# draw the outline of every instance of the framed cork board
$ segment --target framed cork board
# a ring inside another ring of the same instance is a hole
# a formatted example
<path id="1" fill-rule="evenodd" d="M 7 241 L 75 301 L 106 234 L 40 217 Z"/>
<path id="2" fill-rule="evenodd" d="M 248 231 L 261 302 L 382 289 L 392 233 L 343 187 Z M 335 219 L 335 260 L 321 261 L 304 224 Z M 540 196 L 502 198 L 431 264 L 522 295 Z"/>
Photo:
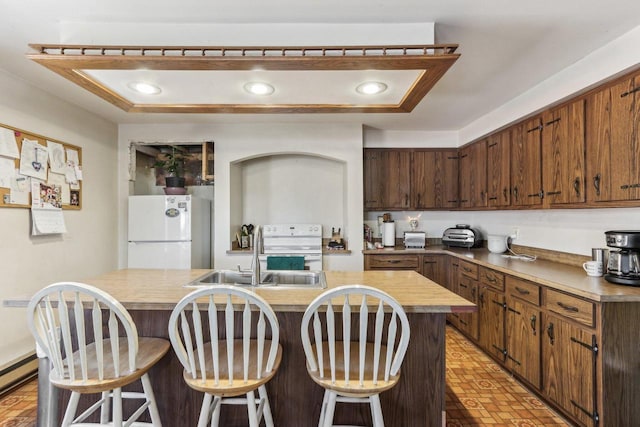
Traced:
<path id="1" fill-rule="evenodd" d="M 64 209 L 79 210 L 82 206 L 82 148 L 77 146 L 0 123 L 0 208 L 31 208 L 31 188 L 38 188 L 40 192 L 40 197 Z"/>

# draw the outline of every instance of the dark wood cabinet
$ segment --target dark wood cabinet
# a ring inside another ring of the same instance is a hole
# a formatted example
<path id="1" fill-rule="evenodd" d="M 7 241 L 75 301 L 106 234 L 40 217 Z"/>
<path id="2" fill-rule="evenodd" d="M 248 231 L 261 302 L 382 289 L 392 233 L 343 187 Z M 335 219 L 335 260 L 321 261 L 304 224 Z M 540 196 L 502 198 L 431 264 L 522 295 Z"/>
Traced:
<path id="1" fill-rule="evenodd" d="M 383 175 L 383 157 L 380 151 L 376 150 L 364 150 L 363 161 L 363 166 L 364 178 L 363 182 L 364 202 L 364 208 L 373 210 L 376 209 L 382 209 L 384 204 L 383 197 L 385 193 L 385 181 Z"/>
<path id="2" fill-rule="evenodd" d="M 469 301 L 477 305 L 478 303 L 478 285 L 477 281 L 465 275 L 460 270 L 460 274 L 458 278 L 458 294 Z M 458 328 L 466 335 L 474 341 L 478 341 L 478 315 L 477 311 L 472 313 L 458 313 Z"/>
<path id="3" fill-rule="evenodd" d="M 374 210 L 378 209 L 382 210 L 407 209 L 410 205 L 410 171 L 411 165 L 410 152 L 398 150 L 382 149 L 365 149 L 364 154 L 363 170 L 364 174 L 364 209 Z"/>
<path id="4" fill-rule="evenodd" d="M 414 254 L 410 254 L 396 253 L 398 254 L 364 255 L 364 270 L 413 270 L 422 273 L 422 267 L 420 261 L 422 256 Z"/>
<path id="5" fill-rule="evenodd" d="M 458 161 L 457 150 L 446 149 L 442 150 L 382 149 L 365 149 L 363 158 L 364 186 L 364 210 L 448 209 L 458 207 Z"/>
<path id="6" fill-rule="evenodd" d="M 640 138 L 640 74 L 625 79 L 593 94 L 587 98 L 587 126 L 586 130 L 587 152 L 587 166 L 589 181 L 587 188 L 588 201 L 597 202 L 639 200 L 640 194 Z"/>
<path id="7" fill-rule="evenodd" d="M 511 202 L 513 206 L 524 206 L 541 205 L 543 201 L 541 147 L 542 125 L 542 119 L 537 117 L 515 126 L 512 131 L 511 158 L 511 175 L 512 195 Z"/>
<path id="8" fill-rule="evenodd" d="M 546 397 L 569 413 L 584 426 L 597 426 L 596 396 L 595 392 L 596 382 L 596 336 L 591 330 L 576 326 L 560 316 L 545 314 L 544 318 L 545 332 L 542 340 L 543 386 L 543 392 Z"/>
<path id="9" fill-rule="evenodd" d="M 444 286 L 452 292 L 459 294 L 458 280 L 459 274 L 459 259 L 454 256 L 449 256 L 448 264 L 447 277 L 447 286 Z M 448 313 L 447 316 L 447 320 L 449 323 L 459 329 L 459 313 Z"/>
<path id="10" fill-rule="evenodd" d="M 542 156 L 544 160 L 543 175 L 543 185 L 545 192 L 545 202 L 550 205 L 561 204 L 582 203 L 586 201 L 585 169 L 585 101 L 582 99 L 559 108 L 547 111 L 543 115 Z"/>
<path id="11" fill-rule="evenodd" d="M 510 166 L 511 130 L 507 129 L 491 136 L 487 139 L 487 203 L 489 207 L 508 207 L 511 202 Z"/>
<path id="12" fill-rule="evenodd" d="M 418 209 L 453 208 L 458 207 L 458 156 L 456 150 L 432 150 L 428 151 L 413 151 L 412 156 L 411 181 L 411 207 Z"/>
<path id="13" fill-rule="evenodd" d="M 459 195 L 461 208 L 481 208 L 487 206 L 487 144 L 486 139 L 466 146 L 459 150 L 460 165 L 459 166 Z"/>
<path id="14" fill-rule="evenodd" d="M 540 307 L 540 289 L 537 284 L 512 277 L 508 277 L 506 281 L 507 295 L 506 328 L 506 343 L 507 355 L 506 366 L 516 375 L 537 389 L 541 390 L 541 327 L 542 321 Z"/>
<path id="15" fill-rule="evenodd" d="M 422 255 L 422 275 L 448 289 L 447 264 L 447 255 Z"/>
<path id="16" fill-rule="evenodd" d="M 494 290 L 490 287 L 485 285 L 480 285 L 478 306 L 479 324 L 479 346 L 499 361 L 504 362 L 506 353 L 505 342 L 505 316 L 506 304 L 504 294 Z"/>
<path id="17" fill-rule="evenodd" d="M 504 274 L 489 268 L 478 266 L 478 284 L 479 288 L 478 307 L 478 314 L 479 318 L 478 323 L 479 330 L 478 334 L 479 344 L 486 352 L 501 362 L 504 362 L 506 353 L 505 346 L 505 314 L 506 306 L 504 292 Z"/>

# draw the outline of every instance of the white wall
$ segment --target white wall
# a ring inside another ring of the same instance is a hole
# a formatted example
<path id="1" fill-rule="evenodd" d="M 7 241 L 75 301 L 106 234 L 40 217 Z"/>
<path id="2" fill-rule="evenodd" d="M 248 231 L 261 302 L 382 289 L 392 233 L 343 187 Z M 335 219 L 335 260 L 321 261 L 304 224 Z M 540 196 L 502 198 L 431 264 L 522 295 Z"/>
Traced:
<path id="1" fill-rule="evenodd" d="M 345 228 L 345 185 L 346 163 L 340 160 L 328 159 L 323 157 L 295 154 L 282 154 L 251 159 L 240 163 L 242 184 L 239 193 L 232 192 L 231 197 L 240 197 L 242 205 L 239 221 L 244 224 L 317 223 L 323 225 L 323 237 L 331 237 L 331 227 Z"/>
<path id="2" fill-rule="evenodd" d="M 397 236 L 402 236 L 402 231 L 409 230 L 408 217 L 420 215 L 420 230 L 426 231 L 429 237 L 441 237 L 444 230 L 459 223 L 469 224 L 483 232 L 484 236 L 488 234 L 510 234 L 515 227 L 520 228 L 520 238 L 514 242 L 521 245 L 586 255 L 591 255 L 590 248 L 605 246 L 604 231 L 615 229 L 640 229 L 640 208 L 617 208 L 613 209 L 585 209 L 469 212 L 393 212 L 392 217 L 396 219 Z M 410 132 L 371 130 L 367 129 L 365 133 L 365 147 L 413 147 L 417 146 L 434 147 L 455 146 L 450 144 L 457 139 L 458 145 L 463 145 L 558 101 L 640 64 L 640 26 L 625 35 L 596 51 L 492 112 L 462 129 L 455 136 L 448 133 L 436 132 Z M 377 231 L 377 211 L 366 214 L 367 225 Z"/>
<path id="3" fill-rule="evenodd" d="M 119 264 L 124 267 L 126 263 L 126 200 L 131 186 L 127 178 L 128 147 L 131 141 L 215 141 L 214 264 L 216 268 L 235 268 L 238 264 L 248 268 L 251 257 L 244 255 L 227 254 L 236 231 L 243 223 L 243 205 L 243 199 L 261 198 L 263 194 L 253 194 L 254 191 L 262 191 L 258 187 L 244 188 L 252 194 L 243 194 L 243 171 L 240 166 L 245 161 L 275 154 L 318 156 L 344 163 L 344 175 L 342 215 L 344 219 L 343 236 L 348 241 L 352 254 L 348 256 L 325 256 L 325 269 L 362 269 L 362 226 L 363 222 L 362 199 L 362 127 L 358 125 L 334 124 L 308 124 L 263 123 L 238 125 L 175 124 L 167 125 L 121 125 L 119 130 L 120 174 L 120 238 Z M 242 197 L 231 197 L 242 193 Z"/>
<path id="4" fill-rule="evenodd" d="M 29 296 L 39 289 L 53 282 L 65 280 L 82 280 L 114 269 L 117 265 L 117 217 L 114 213 L 116 194 L 116 155 L 117 127 L 113 124 L 73 106 L 0 71 L 0 123 L 63 141 L 82 147 L 83 175 L 82 209 L 78 211 L 64 211 L 67 233 L 62 235 L 30 237 L 30 210 L 24 209 L 0 208 L 0 264 L 2 268 L 0 286 L 0 300 L 12 296 Z M 5 326 L 0 329 L 0 366 L 33 350 L 34 344 L 26 325 L 26 310 L 0 306 L 0 324 Z"/>

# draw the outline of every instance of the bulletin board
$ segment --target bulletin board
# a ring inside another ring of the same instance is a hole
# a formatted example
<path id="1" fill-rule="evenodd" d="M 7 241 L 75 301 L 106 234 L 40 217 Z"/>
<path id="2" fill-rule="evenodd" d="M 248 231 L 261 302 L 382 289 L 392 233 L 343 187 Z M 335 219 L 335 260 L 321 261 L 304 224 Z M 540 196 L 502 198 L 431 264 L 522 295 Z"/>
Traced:
<path id="1" fill-rule="evenodd" d="M 80 210 L 82 206 L 82 148 L 74 145 L 19 129 L 0 123 L 0 190 L 0 208 L 31 208 L 31 192 L 25 200 L 24 193 L 25 186 L 30 192 L 32 179 L 40 182 L 40 186 L 43 196 L 48 191 L 54 190 L 63 210 Z M 15 175 L 10 177 L 10 170 L 11 162 L 13 163 Z M 17 153 L 14 151 L 17 145 Z"/>

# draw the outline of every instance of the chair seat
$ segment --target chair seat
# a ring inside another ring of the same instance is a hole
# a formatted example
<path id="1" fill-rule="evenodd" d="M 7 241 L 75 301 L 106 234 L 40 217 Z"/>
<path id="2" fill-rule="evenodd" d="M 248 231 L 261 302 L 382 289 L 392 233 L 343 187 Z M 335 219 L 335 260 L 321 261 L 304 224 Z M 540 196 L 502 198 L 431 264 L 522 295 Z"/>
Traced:
<path id="1" fill-rule="evenodd" d="M 128 348 L 127 339 L 123 337 L 119 338 L 120 357 L 119 361 L 120 371 L 120 376 L 116 378 L 113 363 L 104 363 L 104 380 L 98 380 L 98 364 L 96 358 L 96 343 L 87 344 L 88 374 L 88 380 L 84 381 L 79 364 L 75 365 L 75 381 L 67 378 L 60 378 L 52 371 L 49 378 L 51 383 L 57 387 L 83 393 L 97 393 L 114 389 L 129 384 L 143 376 L 148 370 L 166 354 L 170 347 L 170 342 L 166 339 L 141 337 L 137 340 L 139 347 L 136 359 L 136 368 L 135 372 L 129 372 Z M 112 360 L 111 345 L 109 339 L 103 340 L 104 360 L 108 361 Z M 78 352 L 74 352 L 74 360 L 79 360 Z"/>
<path id="2" fill-rule="evenodd" d="M 384 368 L 386 361 L 386 346 L 381 346 L 380 357 L 378 368 L 377 382 L 373 383 L 373 365 L 374 343 L 367 343 L 363 383 L 360 385 L 359 376 L 359 343 L 355 342 L 350 342 L 350 378 L 348 383 L 344 380 L 345 376 L 344 349 L 344 342 L 335 342 L 336 354 L 335 368 L 336 372 L 336 383 L 332 382 L 328 347 L 327 342 L 323 343 L 324 376 L 322 378 L 319 371 L 311 371 L 307 364 L 307 370 L 313 381 L 326 389 L 333 390 L 341 395 L 355 397 L 365 397 L 380 393 L 391 388 L 399 381 L 400 375 L 400 371 L 394 376 L 390 375 L 389 380 L 384 381 Z M 316 345 L 312 345 L 313 351 L 317 354 Z"/>
<path id="3" fill-rule="evenodd" d="M 183 373 L 184 379 L 188 386 L 196 390 L 220 397 L 231 397 L 243 395 L 250 391 L 255 390 L 262 385 L 268 382 L 276 373 L 282 358 L 282 346 L 279 344 L 272 371 L 270 372 L 261 372 L 261 378 L 257 378 L 257 340 L 250 340 L 249 363 L 249 376 L 246 383 L 243 378 L 243 342 L 240 338 L 234 341 L 233 384 L 229 384 L 226 342 L 221 341 L 219 348 L 219 380 L 217 385 L 214 380 L 212 354 L 210 351 L 205 352 L 206 380 L 195 378 L 185 369 Z M 270 348 L 271 340 L 265 340 L 265 348 Z M 263 364 L 269 354 L 264 353 L 263 358 Z M 196 359 L 196 366 L 200 365 Z"/>

